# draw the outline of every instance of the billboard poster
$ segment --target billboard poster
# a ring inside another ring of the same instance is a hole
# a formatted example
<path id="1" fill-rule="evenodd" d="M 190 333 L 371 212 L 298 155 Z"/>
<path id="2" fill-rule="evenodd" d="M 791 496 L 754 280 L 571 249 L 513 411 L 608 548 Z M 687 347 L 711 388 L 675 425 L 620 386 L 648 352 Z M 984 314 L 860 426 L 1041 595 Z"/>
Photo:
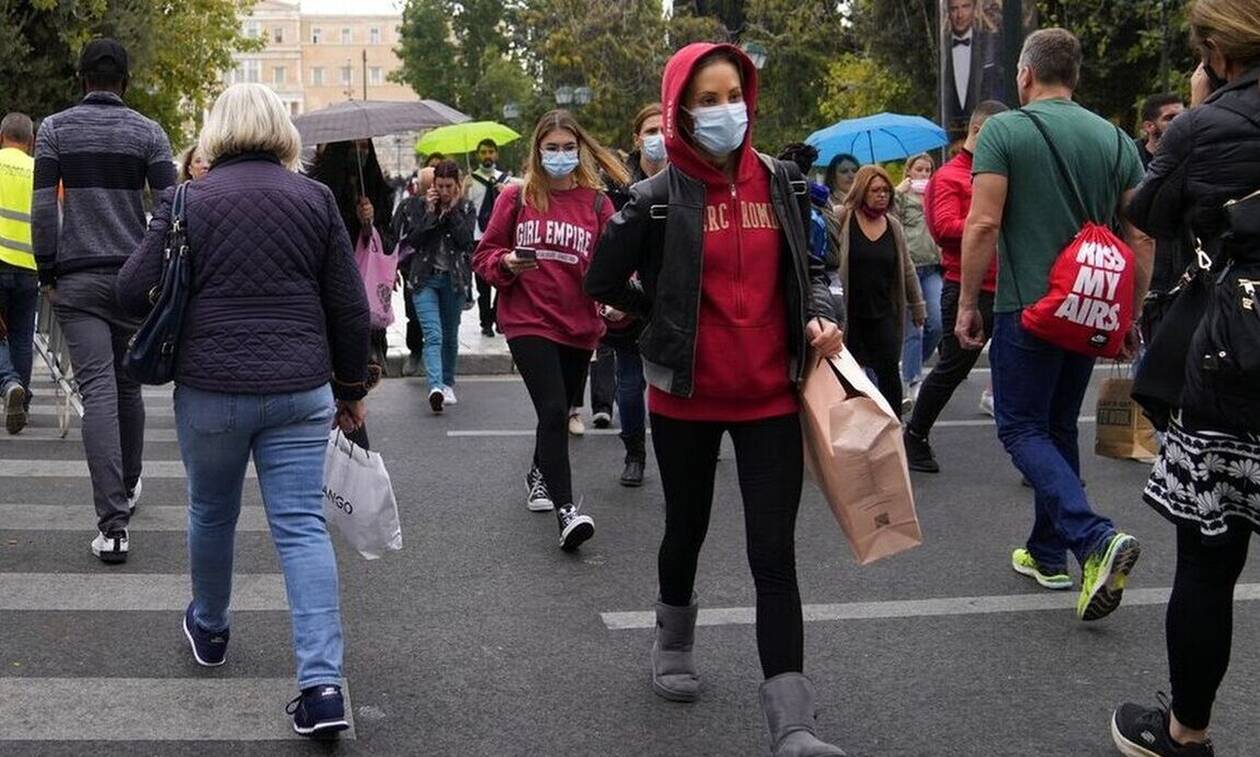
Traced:
<path id="1" fill-rule="evenodd" d="M 1015 82 L 1016 63 L 1025 35 L 1036 27 L 1035 0 L 940 0 L 941 21 L 940 102 L 941 122 L 952 138 L 962 138 L 975 104 L 987 100 L 1000 100 L 1011 106 L 1018 106 Z"/>

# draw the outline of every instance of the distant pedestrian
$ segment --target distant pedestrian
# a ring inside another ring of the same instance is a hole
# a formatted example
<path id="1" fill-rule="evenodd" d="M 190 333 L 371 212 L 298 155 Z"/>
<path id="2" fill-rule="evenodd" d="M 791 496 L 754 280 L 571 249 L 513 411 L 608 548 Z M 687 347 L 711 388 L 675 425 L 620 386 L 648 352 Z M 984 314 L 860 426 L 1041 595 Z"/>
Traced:
<path id="1" fill-rule="evenodd" d="M 538 422 L 533 462 L 526 476 L 528 509 L 538 512 L 556 511 L 562 550 L 573 550 L 594 534 L 594 519 L 580 512 L 573 495 L 568 445 L 567 421 L 570 404 L 585 377 L 591 355 L 606 330 L 595 302 L 582 291 L 582 280 L 604 226 L 614 211 L 599 173 L 624 184 L 629 176 L 617 157 L 594 140 L 568 111 L 551 111 L 540 120 L 531 139 L 523 186 L 509 183 L 496 202 L 490 223 L 475 252 L 474 270 L 499 292 L 497 319 L 536 410 Z"/>
<path id="2" fill-rule="evenodd" d="M 901 412 L 903 391 L 899 363 L 904 343 L 903 332 L 906 313 L 915 327 L 923 327 L 926 311 L 914 264 L 900 222 L 890 214 L 894 189 L 889 174 L 881 166 L 869 165 L 859 170 L 840 214 L 841 227 L 838 277 L 847 296 L 846 344 L 859 363 L 873 374 L 881 392 L 895 412 Z"/>
<path id="3" fill-rule="evenodd" d="M 844 754 L 816 737 L 814 686 L 803 674 L 803 623 L 793 544 L 804 471 L 798 392 L 810 356 L 836 354 L 843 345 L 822 266 L 808 251 L 807 220 L 794 187 L 802 178 L 795 165 L 758 154 L 752 146 L 752 121 L 756 113 L 757 73 L 750 59 L 736 46 L 699 43 L 682 48 L 667 64 L 661 87 L 669 168 L 633 188 L 631 200 L 609 224 L 587 278 L 586 290 L 603 303 L 648 319 L 640 344 L 649 382 L 653 441 L 666 499 L 665 532 L 659 554 L 659 599 L 656 605 L 656 639 L 651 655 L 653 690 L 670 701 L 690 702 L 699 697 L 700 678 L 692 655 L 699 607 L 694 588 L 698 559 L 708 530 L 718 453 L 727 432 L 734 441 L 747 527 L 747 553 L 757 593 L 756 635 L 764 682 L 759 690 L 774 756 Z"/>
<path id="4" fill-rule="evenodd" d="M 1255 416 L 1260 403 L 1260 382 L 1237 383 L 1239 396 L 1213 400 L 1196 394 L 1187 378 L 1198 369 L 1199 358 L 1175 348 L 1163 355 L 1150 351 L 1143 369 L 1165 373 L 1180 390 L 1159 457 L 1145 488 L 1144 500 L 1176 526 L 1176 568 L 1165 620 L 1171 699 L 1156 707 L 1127 703 L 1116 709 L 1112 721 L 1113 740 L 1124 754 L 1207 757 L 1213 754 L 1209 733 L 1213 702 L 1230 664 L 1235 586 L 1246 563 L 1253 534 L 1260 530 L 1260 430 L 1238 419 Z M 1192 37 L 1203 59 L 1191 82 L 1191 109 L 1170 123 L 1144 181 L 1129 207 L 1135 223 L 1159 239 L 1189 232 L 1200 239 L 1218 271 L 1230 261 L 1256 263 L 1260 238 L 1229 235 L 1223 205 L 1260 190 L 1260 51 L 1260 0 L 1197 0 L 1188 11 Z M 1171 322 L 1162 327 L 1190 332 L 1196 325 Z M 1244 689 L 1253 699 L 1243 706 L 1255 711 L 1254 687 Z M 1229 415 L 1214 409 L 1228 403 Z"/>
<path id="5" fill-rule="evenodd" d="M 972 198 L 972 172 L 974 151 L 983 125 L 994 115 L 1008 110 L 1007 106 L 998 101 L 984 101 L 974 107 L 962 150 L 932 177 L 923 199 L 926 223 L 941 251 L 943 278 L 941 301 L 942 321 L 942 336 L 939 361 L 922 383 L 910 418 L 905 427 L 904 439 L 910 468 L 914 471 L 936 473 L 940 468 L 929 442 L 929 435 L 940 414 L 956 390 L 968 376 L 981 354 L 981 350 L 963 348 L 954 332 L 961 286 L 961 251 L 964 229 Z M 977 302 L 986 335 L 992 334 L 994 295 L 996 289 L 997 261 L 995 256 L 983 280 Z M 985 391 L 992 403 L 991 392 Z"/>
<path id="6" fill-rule="evenodd" d="M 187 181 L 200 179 L 207 174 L 209 166 L 198 151 L 198 146 L 194 144 L 185 150 L 180 159 L 179 164 L 178 181 L 182 183 Z"/>
<path id="7" fill-rule="evenodd" d="M 841 212 L 845 201 L 853 185 L 858 170 L 861 166 L 860 161 L 852 155 L 843 153 L 836 156 L 830 161 L 824 174 L 824 182 L 831 193 L 831 205 L 838 216 Z"/>
<path id="8" fill-rule="evenodd" d="M 926 312 L 926 319 L 920 327 L 915 325 L 910 312 L 905 314 L 903 329 L 904 334 L 901 361 L 902 378 L 911 404 L 917 396 L 923 377 L 923 366 L 936 351 L 942 337 L 941 296 L 943 283 L 940 251 L 930 233 L 924 215 L 924 195 L 935 168 L 935 161 L 929 154 L 923 153 L 910 158 L 906 163 L 906 177 L 897 188 L 891 212 L 901 224 L 911 258 L 918 278 Z"/>
<path id="9" fill-rule="evenodd" d="M 1143 102 L 1141 113 L 1141 121 L 1142 135 L 1135 140 L 1144 169 L 1149 167 L 1157 152 L 1163 136 L 1167 131 L 1173 120 L 1186 111 L 1181 95 L 1174 93 L 1163 93 L 1147 97 Z"/>
<path id="10" fill-rule="evenodd" d="M 224 664 L 229 636 L 234 536 L 248 463 L 256 468 L 265 510 L 284 574 L 291 615 L 300 694 L 290 705 L 295 732 L 307 736 L 348 728 L 341 689 L 343 644 L 335 557 L 324 520 L 323 469 L 329 430 L 335 424 L 348 434 L 363 423 L 369 324 L 368 306 L 338 203 L 327 187 L 297 174 L 301 141 L 280 98 L 261 84 L 236 84 L 217 98 L 200 137 L 199 149 L 213 168 L 205 178 L 188 186 L 186 208 L 192 264 L 191 299 L 177 350 L 175 412 L 181 457 L 188 475 L 189 510 L 188 541 L 193 598 L 184 615 L 183 628 L 196 661 L 205 667 Z M 160 280 L 173 192 L 163 194 L 142 245 L 118 275 L 118 300 L 137 316 L 150 309 L 149 292 Z"/>
<path id="11" fill-rule="evenodd" d="M 459 347 L 459 330 L 463 307 L 472 285 L 471 257 L 476 216 L 471 203 L 463 198 L 459 166 L 453 161 L 445 160 L 435 167 L 433 183 L 423 195 L 407 199 L 395 214 L 395 233 L 414 250 L 403 271 L 413 295 L 413 306 L 420 320 L 424 337 L 424 367 L 428 382 L 430 408 L 436 414 L 457 403 L 454 387 Z"/>
<path id="12" fill-rule="evenodd" d="M 13 112 L 5 115 L 0 124 L 0 401 L 3 405 L 7 434 L 17 434 L 26 426 L 31 394 L 31 377 L 33 366 L 33 341 L 38 301 L 38 284 L 31 232 L 31 212 L 34 172 L 34 131 L 31 119 L 24 114 Z"/>
<path id="13" fill-rule="evenodd" d="M 477 165 L 464 182 L 465 198 L 476 208 L 477 226 L 474 232 L 474 241 L 479 242 L 487 230 L 497 200 L 511 179 L 511 173 L 498 168 L 499 152 L 497 142 L 488 138 L 479 142 L 476 153 Z M 482 336 L 490 338 L 495 336 L 496 315 L 496 295 L 492 285 L 478 274 L 476 280 L 477 298 Z"/>
<path id="14" fill-rule="evenodd" d="M 176 174 L 169 141 L 159 125 L 127 107 L 123 99 L 129 82 L 128 54 L 121 44 L 111 39 L 95 39 L 85 46 L 78 65 L 85 96 L 79 104 L 42 120 L 36 142 L 32 236 L 41 287 L 52 303 L 65 338 L 84 407 L 82 434 L 98 520 L 98 534 L 91 544 L 92 553 L 106 563 L 124 563 L 129 553 L 128 523 L 140 499 L 145 413 L 140 385 L 121 370 L 122 358 L 139 321 L 119 308 L 114 291 L 118 270 L 139 245 L 147 227 L 144 209 L 145 188 L 157 193 L 174 184 Z"/>
<path id="15" fill-rule="evenodd" d="M 1077 605 L 1078 618 L 1087 621 L 1102 619 L 1119 606 L 1127 578 L 1140 554 L 1138 541 L 1092 510 L 1081 480 L 1077 425 L 1082 403 L 1093 374 L 1094 357 L 1061 348 L 1030 333 L 1021 322 L 1021 312 L 1047 294 L 1051 267 L 1088 220 L 1106 224 L 1118 217 L 1143 175 L 1136 148 L 1116 127 L 1072 101 L 1082 62 L 1081 44 L 1069 31 L 1049 27 L 1028 36 L 1019 59 L 1017 82 L 1022 109 L 992 116 L 982 128 L 975 152 L 973 197 L 963 241 L 962 285 L 955 333 L 964 349 L 981 349 L 986 337 L 979 301 L 983 283 L 997 250 L 1000 255 L 992 343 L 990 350 L 998 435 L 1012 460 L 1035 491 L 1035 519 L 1026 546 L 1012 552 L 1012 568 L 1048 589 L 1071 589 L 1066 553 L 1070 550 L 1082 566 L 1082 586 Z M 1150 239 L 1126 224 L 1127 237 L 1135 255 L 1135 308 L 1144 296 L 1152 251 Z M 1051 146 L 1061 155 L 1070 176 L 1062 177 Z M 1136 346 L 1136 329 L 1125 336 L 1127 351 Z"/>

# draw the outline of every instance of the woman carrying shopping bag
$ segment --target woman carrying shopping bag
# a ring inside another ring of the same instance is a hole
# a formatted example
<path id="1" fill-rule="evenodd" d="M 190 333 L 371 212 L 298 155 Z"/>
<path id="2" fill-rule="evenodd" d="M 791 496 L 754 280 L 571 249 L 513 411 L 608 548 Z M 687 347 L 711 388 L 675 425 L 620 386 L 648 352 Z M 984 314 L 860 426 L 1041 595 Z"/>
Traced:
<path id="1" fill-rule="evenodd" d="M 757 593 L 757 638 L 763 675 L 761 699 L 775 755 L 843 755 L 815 736 L 813 687 L 803 674 L 803 616 L 795 571 L 794 536 L 803 478 L 802 428 L 799 418 L 799 389 L 810 354 L 836 355 L 842 342 L 821 262 L 810 258 L 806 228 L 809 200 L 799 168 L 758 154 L 751 146 L 751 121 L 756 109 L 757 73 L 751 61 L 735 46 L 700 43 L 681 49 L 667 65 L 661 87 L 669 168 L 631 189 L 631 200 L 608 225 L 587 277 L 586 289 L 594 299 L 647 320 L 640 347 L 650 388 L 649 402 L 654 446 L 666 499 L 666 527 L 660 551 L 656 641 L 651 654 L 653 689 L 670 701 L 695 701 L 701 683 L 691 654 L 699 605 L 693 593 L 698 558 L 708 526 L 718 453 L 724 433 L 734 440 L 747 529 L 748 553 Z"/>
<path id="2" fill-rule="evenodd" d="M 186 235 L 191 253 L 191 293 L 176 354 L 174 407 L 181 457 L 187 471 L 190 506 L 188 538 L 193 597 L 182 623 L 197 663 L 217 667 L 227 660 L 234 535 L 248 463 L 254 461 L 270 528 L 280 557 L 292 619 L 300 695 L 289 704 L 296 733 L 314 735 L 348 728 L 341 689 L 343 647 L 335 557 L 324 520 L 323 476 L 328 435 L 334 422 L 347 434 L 363 426 L 369 328 L 368 306 L 351 251 L 351 243 L 330 190 L 298 174 L 300 139 L 282 102 L 272 91 L 258 84 L 236 84 L 217 98 L 200 137 L 199 150 L 212 167 L 207 177 L 186 186 Z M 117 289 L 121 306 L 139 316 L 150 310 L 149 293 L 161 280 L 173 191 L 168 191 L 158 204 L 143 243 L 118 274 Z"/>
<path id="3" fill-rule="evenodd" d="M 537 412 L 537 437 L 532 464 L 526 476 L 528 509 L 537 512 L 557 512 L 560 548 L 571 551 L 595 534 L 593 518 L 580 512 L 573 496 L 568 448 L 569 402 L 584 382 L 590 358 L 606 329 L 595 302 L 582 291 L 582 280 L 603 227 L 614 211 L 599 172 L 622 184 L 629 178 L 619 159 L 594 140 L 566 110 L 548 112 L 537 124 L 530 146 L 523 186 L 507 185 L 496 202 L 490 222 L 474 254 L 474 272 L 499 290 L 497 320 Z"/>

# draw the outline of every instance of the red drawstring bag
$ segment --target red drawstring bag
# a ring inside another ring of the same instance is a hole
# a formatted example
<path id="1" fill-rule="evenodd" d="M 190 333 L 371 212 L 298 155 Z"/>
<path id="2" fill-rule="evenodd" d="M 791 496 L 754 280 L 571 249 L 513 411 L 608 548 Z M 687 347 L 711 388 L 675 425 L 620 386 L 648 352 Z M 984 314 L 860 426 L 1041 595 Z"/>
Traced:
<path id="1" fill-rule="evenodd" d="M 1062 178 L 1072 189 L 1080 214 L 1087 219 L 1075 237 L 1059 254 L 1050 270 L 1047 293 L 1035 303 L 1022 309 L 1021 323 L 1024 329 L 1035 336 L 1068 351 L 1092 357 L 1117 358 L 1122 352 L 1126 335 L 1133 324 L 1136 263 L 1133 250 L 1108 227 L 1090 220 L 1083 198 L 1043 125 L 1031 112 L 1021 111 L 1031 119 L 1047 142 Z M 1116 176 L 1123 157 L 1123 143 L 1117 143 L 1120 150 L 1116 163 Z M 1118 129 L 1118 141 L 1124 138 Z"/>

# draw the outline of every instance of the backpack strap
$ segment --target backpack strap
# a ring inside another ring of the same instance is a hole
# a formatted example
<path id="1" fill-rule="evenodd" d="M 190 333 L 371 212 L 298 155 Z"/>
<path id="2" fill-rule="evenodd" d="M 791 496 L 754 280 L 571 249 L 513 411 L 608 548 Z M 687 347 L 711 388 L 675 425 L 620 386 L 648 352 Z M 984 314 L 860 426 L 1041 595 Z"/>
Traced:
<path id="1" fill-rule="evenodd" d="M 1043 138 L 1050 151 L 1060 177 L 1070 188 L 1076 202 L 1078 213 L 1087 220 L 1092 220 L 1082 195 L 1076 183 L 1065 162 L 1041 120 L 1034 114 L 1025 108 L 1021 108 L 1018 112 L 1029 118 Z"/>

